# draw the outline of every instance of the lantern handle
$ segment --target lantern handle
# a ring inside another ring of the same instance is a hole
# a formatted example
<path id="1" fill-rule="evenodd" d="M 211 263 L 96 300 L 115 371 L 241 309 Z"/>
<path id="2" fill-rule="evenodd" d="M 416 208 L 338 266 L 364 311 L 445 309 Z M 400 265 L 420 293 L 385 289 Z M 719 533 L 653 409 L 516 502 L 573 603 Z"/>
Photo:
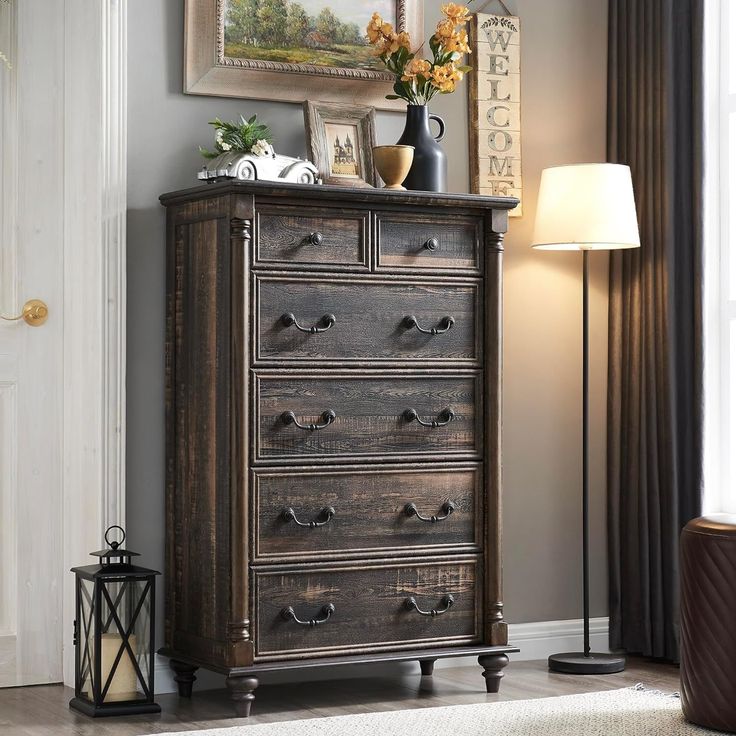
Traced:
<path id="1" fill-rule="evenodd" d="M 106 530 L 104 538 L 106 543 L 114 550 L 121 546 L 125 540 L 126 534 L 124 530 L 121 526 L 117 525 L 112 525 Z M 109 533 L 114 529 L 119 529 L 122 534 L 122 539 L 119 541 L 112 541 L 108 539 Z"/>

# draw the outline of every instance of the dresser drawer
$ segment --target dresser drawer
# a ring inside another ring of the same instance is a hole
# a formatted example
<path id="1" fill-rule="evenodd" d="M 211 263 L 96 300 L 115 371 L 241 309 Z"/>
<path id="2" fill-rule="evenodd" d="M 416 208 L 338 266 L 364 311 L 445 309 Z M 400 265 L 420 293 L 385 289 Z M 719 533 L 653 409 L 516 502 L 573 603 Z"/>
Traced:
<path id="1" fill-rule="evenodd" d="M 467 557 L 449 561 L 432 560 L 415 564 L 378 563 L 370 565 L 312 565 L 299 568 L 254 567 L 256 624 L 255 641 L 257 659 L 334 655 L 342 650 L 396 649 L 476 642 L 480 640 L 480 584 L 476 558 Z M 309 625 L 310 620 L 324 620 L 321 624 Z M 430 615 L 433 608 L 439 615 Z"/>
<path id="2" fill-rule="evenodd" d="M 255 535 L 255 557 L 256 561 L 328 557 L 336 555 L 407 554 L 451 548 L 461 551 L 479 551 L 481 547 L 480 512 L 479 508 L 482 467 L 478 465 L 453 465 L 447 467 L 427 466 L 420 468 L 365 466 L 359 468 L 312 470 L 254 470 L 253 475 L 256 526 Z"/>
<path id="3" fill-rule="evenodd" d="M 376 227 L 378 246 L 377 265 L 379 269 L 402 269 L 479 272 L 480 266 L 483 219 L 467 216 L 402 213 L 380 213 L 376 215 Z"/>
<path id="4" fill-rule="evenodd" d="M 480 373 L 462 373 L 444 374 L 437 371 L 429 374 L 396 375 L 388 374 L 366 376 L 354 373 L 331 372 L 325 375 L 290 373 L 285 375 L 258 373 L 254 377 L 256 422 L 255 459 L 271 461 L 326 458 L 333 459 L 373 456 L 380 458 L 409 455 L 430 456 L 439 459 L 464 456 L 474 459 L 480 455 L 482 442 Z"/>
<path id="5" fill-rule="evenodd" d="M 303 268 L 353 267 L 363 271 L 368 269 L 369 218 L 367 211 L 270 205 L 259 205 L 256 211 L 257 222 L 255 259 L 256 265 L 277 263 L 283 267 L 293 266 Z"/>
<path id="6" fill-rule="evenodd" d="M 480 345 L 479 284 L 461 285 L 449 283 L 371 281 L 354 279 L 319 279 L 300 277 L 269 277 L 256 275 L 256 360 L 302 362 L 328 360 L 431 361 L 461 361 L 478 363 L 481 353 Z"/>

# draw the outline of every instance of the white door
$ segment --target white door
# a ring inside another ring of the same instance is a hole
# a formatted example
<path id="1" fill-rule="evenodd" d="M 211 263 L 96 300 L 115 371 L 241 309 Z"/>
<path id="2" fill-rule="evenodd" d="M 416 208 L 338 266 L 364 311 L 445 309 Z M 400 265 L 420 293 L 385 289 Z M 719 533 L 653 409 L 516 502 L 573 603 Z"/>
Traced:
<path id="1" fill-rule="evenodd" d="M 122 519 L 124 308 L 124 173 L 119 162 L 124 160 L 124 47 L 124 0 L 0 0 L 0 199 L 0 315 L 17 317 L 27 299 L 38 298 L 48 306 L 47 322 L 34 328 L 22 320 L 0 320 L 0 687 L 72 680 L 73 565 L 91 564 L 88 551 L 99 548 L 106 525 Z"/>
<path id="2" fill-rule="evenodd" d="M 62 464 L 63 316 L 63 152 L 63 24 L 58 20 L 64 4 L 12 3 L 0 1 L 0 49 L 8 60 L 0 61 L 2 177 L 0 187 L 1 214 L 0 314 L 12 317 L 18 315 L 26 299 L 41 298 L 49 307 L 48 320 L 42 326 L 30 327 L 23 321 L 0 321 L 0 553 L 0 686 L 56 682 L 62 680 L 62 547 Z"/>

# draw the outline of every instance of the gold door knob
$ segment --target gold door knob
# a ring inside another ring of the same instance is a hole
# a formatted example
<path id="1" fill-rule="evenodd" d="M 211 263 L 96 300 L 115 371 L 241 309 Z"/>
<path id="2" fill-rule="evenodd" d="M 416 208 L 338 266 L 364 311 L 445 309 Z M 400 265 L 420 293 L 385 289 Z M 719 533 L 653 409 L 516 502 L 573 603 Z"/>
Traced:
<path id="1" fill-rule="evenodd" d="M 11 317 L 0 315 L 0 319 L 7 321 L 18 321 L 22 319 L 28 325 L 32 327 L 38 327 L 44 324 L 47 320 L 49 311 L 46 303 L 39 299 L 31 299 L 24 304 L 20 315 Z"/>

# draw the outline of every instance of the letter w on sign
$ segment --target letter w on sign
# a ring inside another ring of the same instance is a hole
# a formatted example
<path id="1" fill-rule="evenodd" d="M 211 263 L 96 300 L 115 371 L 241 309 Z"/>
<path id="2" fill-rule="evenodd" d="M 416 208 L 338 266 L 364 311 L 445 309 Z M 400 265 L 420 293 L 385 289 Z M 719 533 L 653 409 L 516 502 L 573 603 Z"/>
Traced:
<path id="1" fill-rule="evenodd" d="M 472 19 L 470 40 L 474 70 L 469 76 L 471 186 L 474 193 L 495 196 L 514 196 L 522 200 L 520 100 L 520 23 L 518 17 L 478 13 Z M 510 212 L 510 216 L 522 216 L 522 203 Z"/>

